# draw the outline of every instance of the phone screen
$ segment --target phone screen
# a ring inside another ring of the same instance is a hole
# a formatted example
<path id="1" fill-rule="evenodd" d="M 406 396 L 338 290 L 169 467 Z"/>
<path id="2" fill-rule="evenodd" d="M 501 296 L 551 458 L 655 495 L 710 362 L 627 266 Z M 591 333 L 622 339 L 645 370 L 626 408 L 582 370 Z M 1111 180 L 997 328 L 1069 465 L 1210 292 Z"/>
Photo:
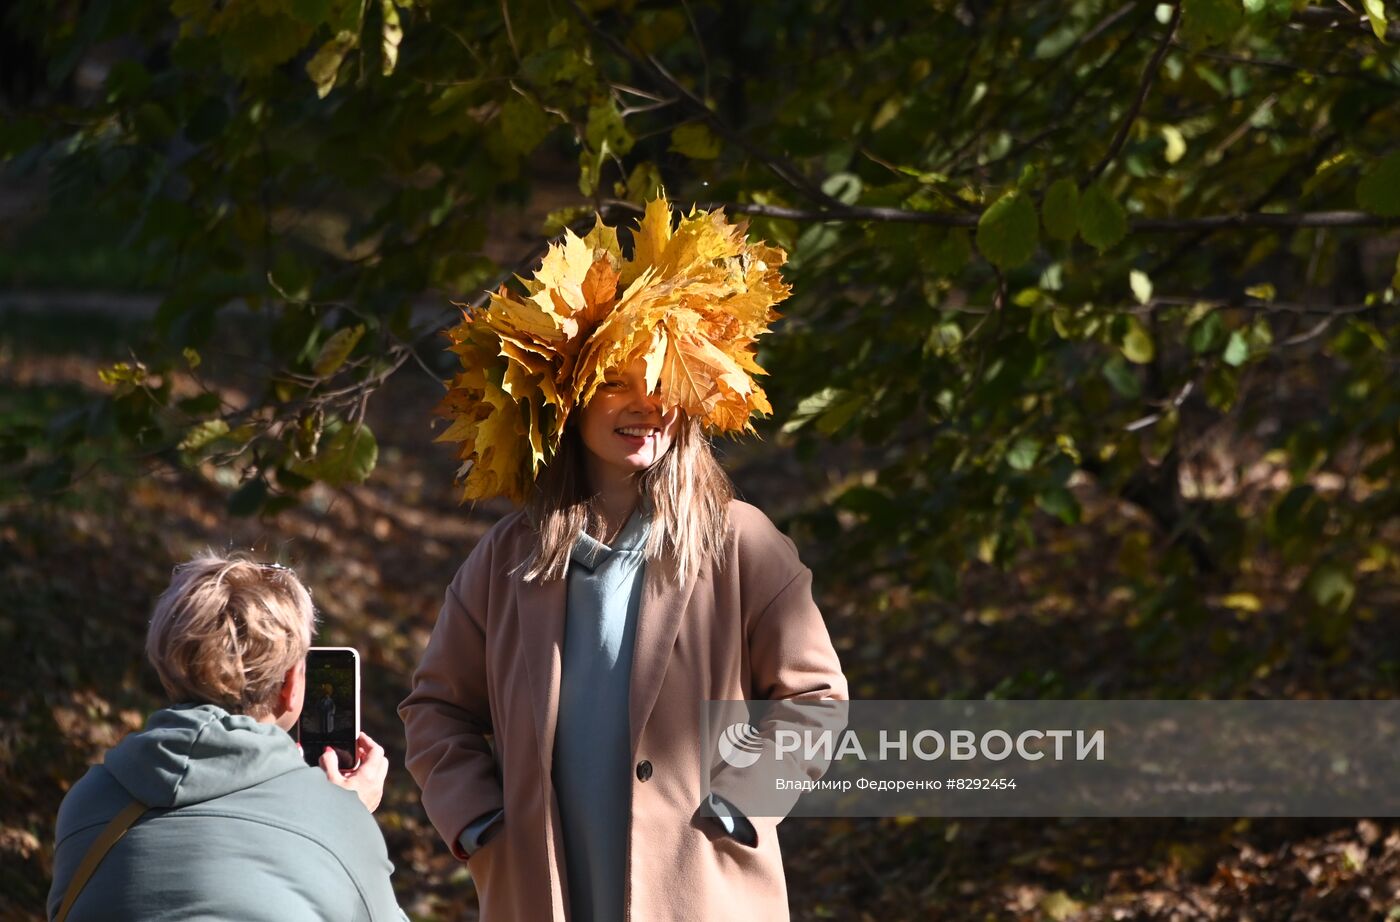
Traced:
<path id="1" fill-rule="evenodd" d="M 359 672 L 357 651 L 352 648 L 313 648 L 309 650 L 306 663 L 306 681 L 302 712 L 298 725 L 298 737 L 306 764 L 316 766 L 327 745 L 335 750 L 339 767 L 345 771 L 357 767 L 356 741 L 359 733 Z"/>

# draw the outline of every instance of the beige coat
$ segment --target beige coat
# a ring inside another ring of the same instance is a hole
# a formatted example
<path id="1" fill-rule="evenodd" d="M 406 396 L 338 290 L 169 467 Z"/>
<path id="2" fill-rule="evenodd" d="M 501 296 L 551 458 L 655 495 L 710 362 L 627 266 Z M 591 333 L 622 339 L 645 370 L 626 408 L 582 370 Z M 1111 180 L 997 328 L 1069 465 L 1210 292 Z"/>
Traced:
<path id="1" fill-rule="evenodd" d="M 659 560 L 645 567 L 629 698 L 633 773 L 626 896 L 629 919 L 643 922 L 674 920 L 788 919 L 788 904 L 775 818 L 752 817 L 759 842 L 750 847 L 726 835 L 716 819 L 697 812 L 706 792 L 699 722 L 705 700 L 768 699 L 847 700 L 847 684 L 811 590 L 811 570 L 800 562 L 795 545 L 756 507 L 736 499 L 730 506 L 731 531 L 722 554 L 681 587 Z M 469 860 L 485 922 L 567 920 L 563 838 L 550 774 L 560 689 L 567 579 L 529 584 L 506 574 L 526 553 L 532 536 L 522 511 L 503 517 L 472 551 L 454 578 L 400 714 L 406 726 L 408 768 L 421 788 L 425 811 L 456 857 L 466 860 L 455 840 L 470 822 L 503 806 L 503 826 Z"/>

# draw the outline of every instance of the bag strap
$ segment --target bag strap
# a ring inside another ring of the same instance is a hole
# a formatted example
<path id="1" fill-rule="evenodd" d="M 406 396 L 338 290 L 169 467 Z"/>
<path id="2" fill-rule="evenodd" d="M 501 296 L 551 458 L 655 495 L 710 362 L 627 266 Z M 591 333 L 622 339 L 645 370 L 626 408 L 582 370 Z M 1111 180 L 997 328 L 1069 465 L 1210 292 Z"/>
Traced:
<path id="1" fill-rule="evenodd" d="M 109 850 L 120 840 L 139 817 L 147 811 L 147 806 L 134 799 L 108 823 L 91 845 L 69 884 L 63 901 L 52 922 L 64 922 L 78 896 Z"/>

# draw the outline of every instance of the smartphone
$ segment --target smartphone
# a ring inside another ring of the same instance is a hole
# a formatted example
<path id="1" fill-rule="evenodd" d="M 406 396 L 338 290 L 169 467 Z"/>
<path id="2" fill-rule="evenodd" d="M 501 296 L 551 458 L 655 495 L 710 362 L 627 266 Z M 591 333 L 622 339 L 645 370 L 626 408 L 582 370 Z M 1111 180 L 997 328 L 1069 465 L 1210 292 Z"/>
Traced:
<path id="1" fill-rule="evenodd" d="M 357 649 L 346 647 L 311 647 L 306 658 L 306 680 L 301 716 L 297 726 L 304 759 L 308 765 L 316 766 L 327 745 L 334 749 L 340 770 L 351 770 L 359 766 L 356 742 L 360 732 L 360 681 L 359 658 Z"/>

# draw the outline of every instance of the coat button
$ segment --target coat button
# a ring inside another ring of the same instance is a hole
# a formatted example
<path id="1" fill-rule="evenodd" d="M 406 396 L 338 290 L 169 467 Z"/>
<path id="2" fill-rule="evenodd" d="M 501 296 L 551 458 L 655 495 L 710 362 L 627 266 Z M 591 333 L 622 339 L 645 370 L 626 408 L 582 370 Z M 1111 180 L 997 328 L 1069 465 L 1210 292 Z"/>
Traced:
<path id="1" fill-rule="evenodd" d="M 636 775 L 639 781 L 644 782 L 648 781 L 652 777 L 653 771 L 652 763 L 648 760 L 643 760 L 636 765 Z"/>

